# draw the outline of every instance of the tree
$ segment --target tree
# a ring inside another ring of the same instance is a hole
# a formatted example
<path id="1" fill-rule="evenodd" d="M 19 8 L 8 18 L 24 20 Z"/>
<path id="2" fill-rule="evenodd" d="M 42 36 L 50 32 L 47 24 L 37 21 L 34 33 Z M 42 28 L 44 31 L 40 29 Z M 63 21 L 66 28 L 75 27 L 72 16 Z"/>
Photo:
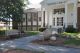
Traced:
<path id="1" fill-rule="evenodd" d="M 21 23 L 22 21 L 23 12 L 23 8 L 28 2 L 28 0 L 0 0 L 0 17 L 5 18 L 11 18 L 13 23 L 13 29 L 18 29 L 18 23 Z M 26 3 L 23 2 L 26 1 Z"/>

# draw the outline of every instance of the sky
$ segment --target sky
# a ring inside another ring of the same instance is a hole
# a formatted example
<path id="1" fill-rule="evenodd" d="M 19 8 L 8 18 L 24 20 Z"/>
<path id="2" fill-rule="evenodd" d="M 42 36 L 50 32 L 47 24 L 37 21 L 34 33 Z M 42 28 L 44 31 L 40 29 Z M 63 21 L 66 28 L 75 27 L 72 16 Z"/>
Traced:
<path id="1" fill-rule="evenodd" d="M 40 8 L 41 7 L 40 2 L 44 0 L 29 0 L 30 4 L 28 7 L 33 8 Z"/>

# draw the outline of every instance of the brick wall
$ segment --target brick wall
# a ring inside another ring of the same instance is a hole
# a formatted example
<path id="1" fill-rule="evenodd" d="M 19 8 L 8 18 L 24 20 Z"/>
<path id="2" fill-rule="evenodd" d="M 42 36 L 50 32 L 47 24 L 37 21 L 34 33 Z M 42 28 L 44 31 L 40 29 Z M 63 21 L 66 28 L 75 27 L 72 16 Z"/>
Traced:
<path id="1" fill-rule="evenodd" d="M 80 30 L 80 7 L 78 7 L 77 10 L 77 25 L 79 32 Z"/>

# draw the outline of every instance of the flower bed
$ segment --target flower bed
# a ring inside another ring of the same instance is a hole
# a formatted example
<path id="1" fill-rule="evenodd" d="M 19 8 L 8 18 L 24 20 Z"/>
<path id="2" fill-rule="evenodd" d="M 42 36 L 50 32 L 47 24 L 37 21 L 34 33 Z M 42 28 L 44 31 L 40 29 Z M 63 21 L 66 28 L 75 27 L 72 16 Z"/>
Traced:
<path id="1" fill-rule="evenodd" d="M 62 38 L 59 34 L 59 38 L 58 36 L 56 40 L 49 40 L 51 39 L 45 40 L 35 40 L 31 42 L 34 44 L 46 45 L 55 46 L 53 45 L 57 46 L 61 46 L 70 47 L 76 48 L 80 48 L 80 39 L 71 38 L 63 37 L 62 35 Z"/>
<path id="2" fill-rule="evenodd" d="M 30 50 L 18 49 L 13 49 L 11 50 L 12 49 L 5 51 L 0 52 L 3 53 L 42 53 L 42 52 L 30 51 Z"/>

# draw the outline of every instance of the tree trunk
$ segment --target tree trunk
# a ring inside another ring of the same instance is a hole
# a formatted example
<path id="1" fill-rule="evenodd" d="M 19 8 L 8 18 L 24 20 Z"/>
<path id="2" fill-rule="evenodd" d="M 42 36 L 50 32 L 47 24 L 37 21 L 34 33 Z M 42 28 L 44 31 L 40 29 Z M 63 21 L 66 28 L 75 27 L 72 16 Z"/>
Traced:
<path id="1" fill-rule="evenodd" d="M 10 25 L 10 17 L 9 20 L 9 30 L 11 26 Z"/>
<path id="2" fill-rule="evenodd" d="M 19 21 L 18 28 L 20 31 L 20 23 Z"/>
<path id="3" fill-rule="evenodd" d="M 37 32 L 38 30 L 38 26 L 39 28 L 38 24 L 39 25 L 38 21 L 39 23 L 38 15 L 38 11 L 37 14 Z"/>
<path id="4" fill-rule="evenodd" d="M 44 19 L 43 23 L 43 27 L 45 27 L 45 11 L 43 12 L 44 14 L 44 16 L 43 21 Z"/>
<path id="5" fill-rule="evenodd" d="M 12 24 L 12 28 L 14 29 L 18 29 L 18 22 L 15 21 L 15 19 L 13 19 Z"/>
<path id="6" fill-rule="evenodd" d="M 31 31 L 33 31 L 33 20 L 32 11 L 31 14 Z"/>
<path id="7" fill-rule="evenodd" d="M 21 32 L 23 29 L 23 22 L 21 22 Z"/>
<path id="8" fill-rule="evenodd" d="M 27 13 L 26 15 L 26 31 L 27 29 L 28 24 L 27 17 Z"/>

